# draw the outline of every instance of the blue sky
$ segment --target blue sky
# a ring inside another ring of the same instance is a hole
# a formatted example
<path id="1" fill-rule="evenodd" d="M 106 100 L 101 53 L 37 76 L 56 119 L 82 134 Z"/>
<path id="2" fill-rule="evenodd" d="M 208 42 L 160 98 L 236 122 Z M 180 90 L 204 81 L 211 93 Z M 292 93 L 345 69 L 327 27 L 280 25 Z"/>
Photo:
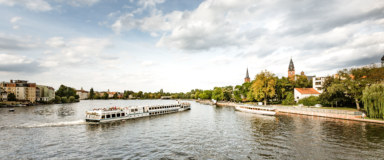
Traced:
<path id="1" fill-rule="evenodd" d="M 377 63 L 384 53 L 384 1 L 378 0 L 357 1 L 338 0 L 330 2 L 312 0 L 294 1 L 278 0 L 274 1 L 262 0 L 246 0 L 242 1 L 230 0 L 184 0 L 36 0 L 0 0 L 0 80 L 23 79 L 57 88 L 61 84 L 88 90 L 92 87 L 100 91 L 108 89 L 118 91 L 128 90 L 153 92 L 163 89 L 169 92 L 185 92 L 195 88 L 211 89 L 215 86 L 237 85 L 243 82 L 247 66 L 252 78 L 261 71 L 266 69 L 280 76 L 286 76 L 290 57 L 293 58 L 297 73 L 303 71 L 308 75 L 324 76 L 333 74 L 339 69 Z"/>

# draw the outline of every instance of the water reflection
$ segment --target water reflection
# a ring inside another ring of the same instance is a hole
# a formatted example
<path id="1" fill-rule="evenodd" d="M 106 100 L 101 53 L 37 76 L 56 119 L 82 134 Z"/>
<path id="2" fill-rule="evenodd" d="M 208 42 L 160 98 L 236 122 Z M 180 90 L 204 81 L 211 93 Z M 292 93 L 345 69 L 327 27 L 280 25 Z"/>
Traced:
<path id="1" fill-rule="evenodd" d="M 15 112 L 11 113 L 0 107 L 0 159 L 60 159 L 64 158 L 79 159 L 95 159 L 99 158 L 152 159 L 166 158 L 179 159 L 311 159 L 381 159 L 384 155 L 382 151 L 384 144 L 384 125 L 378 125 L 367 123 L 297 115 L 289 115 L 265 116 L 236 111 L 231 107 L 218 107 L 200 104 L 192 102 L 192 110 L 183 112 L 152 117 L 147 117 L 123 121 L 116 121 L 107 123 L 95 124 L 84 122 L 85 111 L 94 108 L 99 108 L 113 105 L 120 106 L 128 106 L 148 104 L 160 104 L 175 103 L 175 101 L 126 101 L 118 100 L 108 101 L 99 100 L 95 101 L 83 101 L 79 103 L 24 107 L 15 108 Z"/>

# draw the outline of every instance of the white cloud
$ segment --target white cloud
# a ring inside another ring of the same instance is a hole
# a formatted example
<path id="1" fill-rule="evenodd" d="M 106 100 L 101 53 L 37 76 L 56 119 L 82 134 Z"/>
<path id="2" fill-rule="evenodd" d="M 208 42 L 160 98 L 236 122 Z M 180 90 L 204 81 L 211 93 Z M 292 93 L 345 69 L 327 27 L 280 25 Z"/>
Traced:
<path id="1" fill-rule="evenodd" d="M 15 16 L 17 17 L 12 17 L 10 21 L 12 24 L 16 23 L 22 19 L 21 17 Z"/>
<path id="2" fill-rule="evenodd" d="M 36 11 L 48 11 L 52 10 L 52 9 L 51 5 L 44 0 L 0 0 L 0 4 L 2 4 L 10 6 L 15 6 L 19 5 L 28 8 L 29 10 Z"/>
<path id="3" fill-rule="evenodd" d="M 57 48 L 64 47 L 65 45 L 65 41 L 64 43 L 63 37 L 54 37 L 50 38 L 50 39 L 46 41 L 46 43 L 48 46 Z"/>
<path id="4" fill-rule="evenodd" d="M 152 61 L 148 60 L 144 61 L 141 63 L 142 66 L 147 67 L 155 65 L 156 64 Z"/>
<path id="5" fill-rule="evenodd" d="M 91 6 L 99 2 L 101 0 L 56 0 L 56 1 L 69 4 L 70 5 L 75 7 L 86 6 Z"/>

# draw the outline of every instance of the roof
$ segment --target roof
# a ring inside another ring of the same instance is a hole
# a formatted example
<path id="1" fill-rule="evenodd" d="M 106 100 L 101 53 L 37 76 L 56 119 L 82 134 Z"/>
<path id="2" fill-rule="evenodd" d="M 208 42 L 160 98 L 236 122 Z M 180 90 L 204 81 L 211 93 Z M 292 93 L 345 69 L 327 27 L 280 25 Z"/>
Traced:
<path id="1" fill-rule="evenodd" d="M 294 70 L 294 65 L 292 59 L 293 58 L 291 58 L 289 66 L 289 71 L 294 71 L 295 69 Z"/>
<path id="2" fill-rule="evenodd" d="M 293 88 L 302 94 L 321 94 L 313 88 Z"/>
<path id="3" fill-rule="evenodd" d="M 248 69 L 247 67 L 246 73 L 246 77 L 244 78 L 251 78 L 249 76 Z"/>

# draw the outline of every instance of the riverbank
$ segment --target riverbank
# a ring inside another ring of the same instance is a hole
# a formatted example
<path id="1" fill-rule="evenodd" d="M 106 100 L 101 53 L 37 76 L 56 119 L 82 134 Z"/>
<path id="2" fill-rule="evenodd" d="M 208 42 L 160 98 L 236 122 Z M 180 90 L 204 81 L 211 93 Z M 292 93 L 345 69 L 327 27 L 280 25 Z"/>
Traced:
<path id="1" fill-rule="evenodd" d="M 268 107 L 276 109 L 276 113 L 277 115 L 288 114 L 297 114 L 302 115 L 313 116 L 331 118 L 339 119 L 356 121 L 373 123 L 377 123 L 384 124 L 383 120 L 370 119 L 362 117 L 363 113 L 359 111 L 355 110 L 344 110 L 334 109 L 320 108 L 316 108 L 300 106 L 293 106 L 273 105 L 269 105 L 266 107 Z M 238 105 L 241 105 L 241 103 L 227 102 L 217 102 L 218 107 L 219 106 L 223 106 L 234 107 Z M 197 102 L 205 104 L 213 104 L 212 102 L 208 101 L 197 101 Z"/>

